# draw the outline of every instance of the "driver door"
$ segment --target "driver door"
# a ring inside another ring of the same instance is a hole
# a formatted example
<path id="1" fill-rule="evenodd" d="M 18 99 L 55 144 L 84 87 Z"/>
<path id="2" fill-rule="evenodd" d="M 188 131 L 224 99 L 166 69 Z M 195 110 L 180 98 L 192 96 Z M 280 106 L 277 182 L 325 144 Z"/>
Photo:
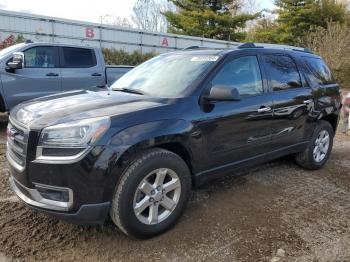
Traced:
<path id="1" fill-rule="evenodd" d="M 15 70 L 15 72 L 4 72 L 2 81 L 8 109 L 12 108 L 18 104 L 27 100 L 56 93 L 61 91 L 61 85 L 60 70 L 58 60 L 58 51 L 56 47 L 50 46 L 35 46 L 24 51 L 24 68 Z"/>
<path id="2" fill-rule="evenodd" d="M 271 140 L 272 109 L 272 99 L 269 93 L 266 92 L 266 83 L 263 77 L 258 57 L 255 55 L 244 55 L 246 56 L 235 57 L 226 62 L 212 80 L 212 86 L 217 85 L 223 85 L 230 86 L 238 90 L 241 97 L 241 101 L 220 101 L 210 102 L 207 106 L 203 113 L 203 120 L 199 125 L 206 140 L 208 164 L 207 169 L 213 169 L 232 166 L 245 160 L 257 157 L 263 157 L 263 154 L 269 151 L 269 144 Z"/>

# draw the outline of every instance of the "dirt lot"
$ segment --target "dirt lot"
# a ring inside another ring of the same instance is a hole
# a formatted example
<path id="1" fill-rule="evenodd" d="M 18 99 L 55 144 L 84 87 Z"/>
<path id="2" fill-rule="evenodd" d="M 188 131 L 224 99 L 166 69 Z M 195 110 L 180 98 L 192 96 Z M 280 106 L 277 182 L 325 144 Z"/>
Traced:
<path id="1" fill-rule="evenodd" d="M 336 136 L 334 148 L 331 159 L 322 170 L 313 172 L 303 170 L 293 164 L 288 158 L 272 162 L 246 171 L 239 177 L 227 177 L 195 191 L 190 204 L 181 221 L 169 232 L 152 240 L 142 241 L 130 239 L 117 230 L 109 220 L 102 226 L 77 226 L 68 224 L 31 211 L 18 201 L 9 190 L 7 181 L 8 177 L 5 156 L 5 123 L 1 123 L 0 131 L 0 261 L 14 260 L 27 261 L 39 260 L 78 261 L 138 261 L 142 260 L 201 261 L 350 261 L 350 138 L 340 134 Z"/>

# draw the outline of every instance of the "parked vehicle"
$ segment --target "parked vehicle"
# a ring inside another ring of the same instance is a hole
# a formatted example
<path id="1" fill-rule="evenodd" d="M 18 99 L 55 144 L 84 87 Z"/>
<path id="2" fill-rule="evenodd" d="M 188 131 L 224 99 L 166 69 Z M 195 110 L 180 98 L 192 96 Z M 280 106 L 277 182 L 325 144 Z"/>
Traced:
<path id="1" fill-rule="evenodd" d="M 104 88 L 112 83 L 133 67 L 127 66 L 105 66 L 103 55 L 100 49 L 96 48 L 58 44 L 48 43 L 33 43 L 29 42 L 15 45 L 7 48 L 0 51 L 0 112 L 8 111 L 21 102 L 39 97 L 72 90 L 81 89 L 93 89 L 97 87 L 102 87 Z"/>
<path id="2" fill-rule="evenodd" d="M 321 168 L 328 160 L 337 126 L 341 106 L 339 89 L 323 59 L 301 48 L 285 46 L 259 46 L 247 43 L 230 50 L 190 50 L 160 55 L 144 63 L 126 74 L 113 84 L 110 91 L 100 92 L 79 91 L 42 98 L 26 102 L 11 111 L 8 129 L 8 144 L 7 157 L 11 172 L 10 180 L 13 190 L 29 207 L 57 217 L 79 223 L 102 223 L 109 214 L 116 225 L 126 234 L 141 238 L 149 237 L 162 233 L 174 225 L 184 210 L 192 188 L 225 174 L 287 155 L 293 155 L 300 166 L 312 170 Z"/>

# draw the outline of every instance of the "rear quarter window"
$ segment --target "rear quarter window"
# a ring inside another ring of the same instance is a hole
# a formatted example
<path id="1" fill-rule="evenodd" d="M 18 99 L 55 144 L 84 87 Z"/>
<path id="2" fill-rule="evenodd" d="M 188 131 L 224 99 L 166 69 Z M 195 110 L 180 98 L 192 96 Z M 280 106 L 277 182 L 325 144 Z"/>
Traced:
<path id="1" fill-rule="evenodd" d="M 329 84 L 334 83 L 334 81 L 330 70 L 323 60 L 319 58 L 313 57 L 303 57 L 303 59 L 307 67 L 311 73 L 309 76 L 310 80 L 319 84 Z"/>

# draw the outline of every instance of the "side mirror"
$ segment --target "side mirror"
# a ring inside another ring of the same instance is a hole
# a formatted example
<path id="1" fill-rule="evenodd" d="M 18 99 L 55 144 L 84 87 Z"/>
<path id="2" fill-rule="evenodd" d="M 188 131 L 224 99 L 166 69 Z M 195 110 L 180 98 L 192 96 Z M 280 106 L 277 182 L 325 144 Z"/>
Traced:
<path id="1" fill-rule="evenodd" d="M 233 87 L 225 85 L 214 85 L 210 90 L 210 94 L 204 97 L 206 100 L 213 101 L 239 101 L 240 99 L 240 95 L 237 89 Z"/>
<path id="2" fill-rule="evenodd" d="M 7 64 L 8 68 L 13 70 L 20 69 L 24 68 L 24 53 L 22 52 L 14 52 L 13 55 L 12 61 Z"/>

